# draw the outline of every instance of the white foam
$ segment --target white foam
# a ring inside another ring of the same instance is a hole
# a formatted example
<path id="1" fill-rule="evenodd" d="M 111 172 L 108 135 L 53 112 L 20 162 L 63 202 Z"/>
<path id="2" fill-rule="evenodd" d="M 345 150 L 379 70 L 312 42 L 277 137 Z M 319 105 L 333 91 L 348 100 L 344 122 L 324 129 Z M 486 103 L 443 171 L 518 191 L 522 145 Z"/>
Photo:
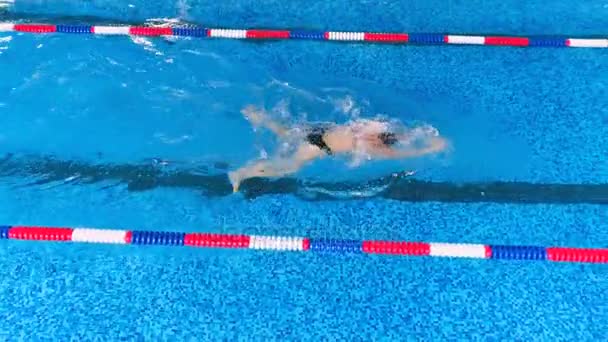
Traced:
<path id="1" fill-rule="evenodd" d="M 153 52 L 155 55 L 159 56 L 163 56 L 163 53 L 157 49 L 155 47 L 154 43 L 149 39 L 144 37 L 138 36 L 130 36 L 131 40 L 135 43 L 141 46 L 147 51 Z"/>
<path id="2" fill-rule="evenodd" d="M 0 0 L 0 8 L 7 8 L 14 5 L 14 0 Z"/>

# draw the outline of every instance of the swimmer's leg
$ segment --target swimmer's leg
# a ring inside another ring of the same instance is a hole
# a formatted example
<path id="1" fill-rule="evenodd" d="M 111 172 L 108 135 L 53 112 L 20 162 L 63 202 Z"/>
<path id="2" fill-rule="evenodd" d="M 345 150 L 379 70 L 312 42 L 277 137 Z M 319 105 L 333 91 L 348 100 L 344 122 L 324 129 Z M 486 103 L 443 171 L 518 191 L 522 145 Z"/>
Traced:
<path id="1" fill-rule="evenodd" d="M 324 152 L 317 147 L 307 143 L 303 143 L 297 150 L 294 155 L 288 158 L 278 158 L 255 162 L 232 172 L 228 174 L 229 179 L 233 187 L 233 192 L 238 192 L 239 188 L 241 182 L 247 179 L 257 177 L 263 177 L 268 178 L 275 177 L 279 177 L 295 173 L 307 163 L 313 160 L 324 156 Z"/>

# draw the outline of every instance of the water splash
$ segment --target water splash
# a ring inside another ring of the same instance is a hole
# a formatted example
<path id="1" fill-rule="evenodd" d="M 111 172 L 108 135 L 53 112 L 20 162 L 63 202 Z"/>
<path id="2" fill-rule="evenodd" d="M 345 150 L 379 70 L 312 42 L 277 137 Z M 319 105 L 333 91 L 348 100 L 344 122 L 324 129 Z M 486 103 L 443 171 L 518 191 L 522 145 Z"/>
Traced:
<path id="1" fill-rule="evenodd" d="M 164 55 L 161 51 L 156 48 L 153 42 L 149 39 L 144 37 L 138 36 L 129 36 L 132 41 L 136 44 L 142 46 L 144 50 L 151 52 L 158 56 L 162 56 Z"/>
<path id="2" fill-rule="evenodd" d="M 377 196 L 384 192 L 398 180 L 415 175 L 416 171 L 404 171 L 406 172 L 394 173 L 389 177 L 381 180 L 378 184 L 370 183 L 365 183 L 362 185 L 353 185 L 352 188 L 340 189 L 333 189 L 326 187 L 315 186 L 304 183 L 302 185 L 298 190 L 298 195 L 308 199 L 316 199 L 321 196 L 339 200 L 355 199 L 368 198 Z"/>
<path id="3" fill-rule="evenodd" d="M 13 37 L 14 36 L 8 36 L 4 37 L 0 37 L 0 56 L 6 49 L 7 51 L 9 47 L 9 43 L 12 41 Z"/>
<path id="4" fill-rule="evenodd" d="M 0 11 L 6 10 L 8 8 L 12 7 L 14 4 L 14 0 L 0 0 Z"/>

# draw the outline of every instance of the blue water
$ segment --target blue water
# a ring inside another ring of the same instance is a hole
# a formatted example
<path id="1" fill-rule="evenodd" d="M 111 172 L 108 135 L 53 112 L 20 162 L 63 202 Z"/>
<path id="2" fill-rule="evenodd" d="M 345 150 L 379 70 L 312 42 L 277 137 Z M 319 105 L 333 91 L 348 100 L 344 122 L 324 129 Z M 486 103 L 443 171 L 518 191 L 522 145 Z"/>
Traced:
<path id="1" fill-rule="evenodd" d="M 594 204 L 455 203 L 394 201 L 380 197 L 315 201 L 295 193 L 269 194 L 251 198 L 238 195 L 211 196 L 207 186 L 132 186 L 142 169 L 158 174 L 220 175 L 276 148 L 272 136 L 252 130 L 238 111 L 247 104 L 264 106 L 289 123 L 325 120 L 342 121 L 381 114 L 407 122 L 422 121 L 432 124 L 452 141 L 451 152 L 422 160 L 367 164 L 351 170 L 341 160 L 316 163 L 296 176 L 302 182 L 360 182 L 408 169 L 420 170 L 415 179 L 454 182 L 491 181 L 578 184 L 608 183 L 608 53 L 598 49 L 525 49 L 482 47 L 413 47 L 293 41 L 264 43 L 218 40 L 132 40 L 126 37 L 42 36 L 1 33 L 0 44 L 0 154 L 16 160 L 10 169 L 0 167 L 0 223 L 14 224 L 105 227 L 135 229 L 293 235 L 358 239 L 397 239 L 427 241 L 608 247 L 608 207 Z M 601 265 L 573 265 L 526 262 L 275 253 L 169 248 L 46 244 L 0 240 L 0 267 L 6 272 L 0 287 L 0 340 L 187 340 L 347 340 L 601 340 L 608 328 L 606 300 L 608 269 Z M 605 1 L 567 2 L 427 1 L 310 3 L 242 0 L 214 3 L 195 1 L 25 1 L 17 1 L 8 14 L 16 18 L 45 17 L 55 21 L 92 15 L 97 21 L 136 22 L 151 18 L 175 18 L 208 26 L 473 33 L 605 35 L 608 28 L 608 5 Z M 117 167 L 131 182 L 107 176 L 109 167 Z"/>

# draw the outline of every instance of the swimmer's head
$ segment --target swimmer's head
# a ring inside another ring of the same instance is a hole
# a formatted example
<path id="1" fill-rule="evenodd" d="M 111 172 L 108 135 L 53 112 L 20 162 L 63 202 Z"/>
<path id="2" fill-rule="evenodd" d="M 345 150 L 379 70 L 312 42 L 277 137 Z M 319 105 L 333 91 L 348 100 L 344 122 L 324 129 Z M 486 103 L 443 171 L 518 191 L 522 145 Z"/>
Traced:
<path id="1" fill-rule="evenodd" d="M 378 137 L 383 144 L 387 146 L 391 146 L 394 145 L 399 142 L 399 140 L 396 134 L 392 132 L 384 132 L 379 134 L 378 133 Z"/>

